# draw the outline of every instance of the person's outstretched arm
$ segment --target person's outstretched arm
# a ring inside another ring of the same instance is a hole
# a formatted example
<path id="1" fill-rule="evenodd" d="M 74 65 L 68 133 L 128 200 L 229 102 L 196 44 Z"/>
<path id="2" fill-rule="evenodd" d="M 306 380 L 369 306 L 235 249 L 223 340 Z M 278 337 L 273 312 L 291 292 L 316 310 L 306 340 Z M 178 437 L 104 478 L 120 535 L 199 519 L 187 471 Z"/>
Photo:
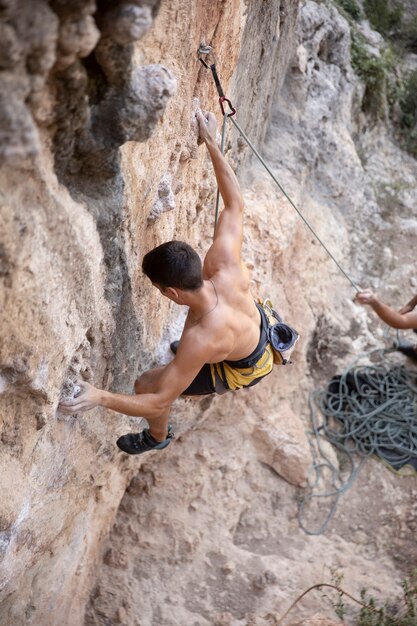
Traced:
<path id="1" fill-rule="evenodd" d="M 417 303 L 417 295 L 404 307 L 398 311 L 383 303 L 370 289 L 367 289 L 357 294 L 356 299 L 358 303 L 371 306 L 380 319 L 390 326 L 397 329 L 413 329 L 417 328 L 417 311 L 413 310 Z"/>
<path id="2" fill-rule="evenodd" d="M 138 416 L 151 419 L 158 417 L 168 411 L 173 402 L 189 386 L 205 363 L 207 358 L 211 359 L 211 354 L 203 337 L 199 337 L 196 333 L 190 333 L 182 342 L 181 348 L 173 360 L 163 368 L 163 372 L 159 379 L 155 389 L 152 393 L 130 394 L 118 394 L 99 389 L 84 381 L 77 381 L 81 388 L 81 392 L 76 398 L 60 402 L 59 409 L 62 413 L 69 414 L 86 411 L 98 406 L 131 416 Z"/>
<path id="3" fill-rule="evenodd" d="M 243 199 L 238 181 L 232 169 L 221 152 L 216 140 L 217 130 L 217 122 L 213 113 L 197 113 L 197 118 L 199 123 L 200 137 L 206 145 L 211 159 L 220 193 L 224 203 L 224 207 L 217 222 L 213 244 L 207 253 L 205 261 L 205 266 L 214 262 L 216 266 L 240 263 L 240 258 L 243 236 Z"/>

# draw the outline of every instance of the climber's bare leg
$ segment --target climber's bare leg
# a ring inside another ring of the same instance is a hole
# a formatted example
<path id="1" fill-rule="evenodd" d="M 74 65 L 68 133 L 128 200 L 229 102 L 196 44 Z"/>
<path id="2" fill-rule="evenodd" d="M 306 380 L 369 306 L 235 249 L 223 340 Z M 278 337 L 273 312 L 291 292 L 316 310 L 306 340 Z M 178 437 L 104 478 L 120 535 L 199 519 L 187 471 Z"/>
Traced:
<path id="1" fill-rule="evenodd" d="M 147 371 L 143 374 L 135 381 L 134 390 L 136 394 L 155 393 L 157 390 L 159 379 L 165 368 L 164 366 Z M 146 419 L 149 425 L 149 432 L 156 441 L 162 441 L 166 439 L 168 434 L 168 425 L 170 410 L 169 410 L 156 417 Z"/>
<path id="2" fill-rule="evenodd" d="M 165 369 L 165 366 L 155 368 L 151 369 L 145 372 L 135 381 L 134 386 L 134 390 L 135 394 L 152 393 L 156 393 L 157 391 L 159 381 L 162 374 Z"/>

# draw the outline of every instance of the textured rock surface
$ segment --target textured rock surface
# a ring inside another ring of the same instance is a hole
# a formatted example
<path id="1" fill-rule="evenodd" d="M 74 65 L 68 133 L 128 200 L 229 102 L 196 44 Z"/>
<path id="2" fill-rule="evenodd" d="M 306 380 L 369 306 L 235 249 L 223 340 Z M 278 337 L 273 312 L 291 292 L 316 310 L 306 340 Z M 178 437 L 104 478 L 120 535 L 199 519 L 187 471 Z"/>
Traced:
<path id="1" fill-rule="evenodd" d="M 337 513 L 324 536 L 308 536 L 298 527 L 296 493 L 278 474 L 297 484 L 305 481 L 310 457 L 303 436 L 298 433 L 295 469 L 290 462 L 292 449 L 268 445 L 275 437 L 288 446 L 294 428 L 293 415 L 308 419 L 307 394 L 314 384 L 322 384 L 363 349 L 382 340 L 382 325 L 351 302 L 353 291 L 255 161 L 240 171 L 245 187 L 246 213 L 245 254 L 252 268 L 254 293 L 271 296 L 282 314 L 303 336 L 293 369 L 280 369 L 249 395 L 202 402 L 198 420 L 189 431 L 191 401 L 177 403 L 175 415 L 181 435 L 165 456 L 150 460 L 138 476 L 141 487 L 126 492 L 108 543 L 115 554 L 127 554 L 123 566 L 104 563 L 86 613 L 86 624 L 102 624 L 104 619 L 117 619 L 117 605 L 122 607 L 124 623 L 174 626 L 184 624 L 242 626 L 272 624 L 304 589 L 321 581 L 331 582 L 337 574 L 343 577 L 343 587 L 358 597 L 363 587 L 382 600 L 400 593 L 399 581 L 413 564 L 412 521 L 413 478 L 399 479 L 372 463 L 367 464 L 351 492 L 339 502 Z M 367 128 L 366 118 L 356 113 L 363 90 L 349 63 L 350 36 L 347 23 L 335 10 L 309 1 L 301 9 L 297 40 L 284 86 L 278 89 L 263 151 L 279 179 L 355 282 L 385 287 L 384 296 L 392 302 L 406 300 L 412 284 L 413 245 L 390 247 L 394 234 L 386 223 L 408 218 L 415 225 L 415 188 L 394 182 L 399 179 L 417 180 L 416 163 L 394 145 L 383 127 Z M 335 624 L 333 607 L 325 603 L 319 591 L 304 597 L 287 619 L 294 624 Z M 319 529 L 331 504 L 327 501 L 306 511 L 304 522 L 309 530 Z M 382 177 L 402 195 L 390 194 L 395 204 L 385 215 L 377 182 Z M 241 159 L 242 145 L 231 132 L 227 142 L 230 159 Z M 396 516 L 401 517 L 401 537 L 389 539 Z M 385 250 L 396 256 L 388 270 L 379 261 Z M 345 624 L 353 624 L 353 609 L 348 605 Z M 210 193 L 206 184 L 200 193 L 205 204 Z M 255 119 L 244 120 L 254 133 Z M 367 502 L 367 516 L 363 515 L 363 501 Z M 251 94 L 239 94 L 238 103 Z M 286 449 L 285 461 L 278 457 Z"/>
<path id="2" fill-rule="evenodd" d="M 311 455 L 307 439 L 302 425 L 285 400 L 280 403 L 278 412 L 271 417 L 263 416 L 255 428 L 253 435 L 253 439 L 259 460 L 272 468 L 278 474 L 292 484 L 303 487 L 307 486 L 308 473 L 311 465 Z"/>
<path id="3" fill-rule="evenodd" d="M 341 623 L 319 615 L 316 615 L 309 619 L 305 619 L 296 623 L 289 624 L 289 626 L 337 626 Z"/>
<path id="4" fill-rule="evenodd" d="M 228 397 L 177 401 L 172 415 L 178 439 L 163 453 L 132 459 L 117 452 L 114 442 L 120 434 L 139 427 L 140 421 L 99 410 L 62 420 L 55 410 L 62 392 L 73 393 L 72 382 L 78 375 L 115 391 L 130 391 L 137 373 L 169 359 L 168 343 L 178 336 L 184 316 L 145 282 L 139 268 L 144 252 L 172 237 L 187 239 L 203 254 L 210 243 L 213 223 L 214 180 L 205 151 L 197 146 L 193 114 L 198 107 L 217 109 L 217 95 L 209 73 L 196 61 L 195 51 L 203 38 L 215 47 L 222 83 L 238 109 L 238 121 L 261 148 L 282 183 L 356 281 L 372 283 L 394 304 L 413 288 L 417 163 L 399 150 L 383 127 L 370 126 L 359 105 L 363 89 L 350 68 L 348 25 L 335 9 L 310 1 L 303 3 L 296 36 L 297 2 L 177 1 L 98 2 L 0 2 L 1 51 L 0 200 L 0 386 L 2 502 L 0 512 L 0 614 L 5 625 L 66 626 L 120 624 L 127 626 L 265 626 L 281 615 L 302 590 L 339 570 L 352 594 L 366 586 L 377 597 L 398 592 L 402 575 L 415 560 L 415 491 L 412 478 L 398 479 L 369 462 L 349 496 L 343 500 L 326 536 L 308 537 L 297 525 L 297 486 L 306 482 L 310 455 L 303 429 L 308 419 L 307 393 L 382 335 L 382 326 L 351 302 L 352 290 L 290 207 L 230 128 L 225 149 L 244 183 L 246 204 L 245 255 L 252 269 L 254 295 L 269 296 L 302 336 L 293 367 L 279 368 L 257 388 Z M 318 613 L 331 620 L 335 612 L 318 594 L 307 597 L 288 619 L 292 623 L 321 624 Z M 311 511 L 308 520 L 314 527 L 323 511 Z M 391 537 L 394 514 L 399 533 Z M 364 521 L 362 501 L 369 503 Z"/>

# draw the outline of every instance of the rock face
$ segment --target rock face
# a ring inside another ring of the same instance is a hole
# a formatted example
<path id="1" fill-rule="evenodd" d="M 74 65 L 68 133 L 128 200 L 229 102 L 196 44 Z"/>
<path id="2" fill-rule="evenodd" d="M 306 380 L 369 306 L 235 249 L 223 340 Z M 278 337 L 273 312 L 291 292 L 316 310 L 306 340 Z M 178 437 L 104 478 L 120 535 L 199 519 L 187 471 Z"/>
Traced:
<path id="1" fill-rule="evenodd" d="M 120 434 L 140 428 L 140 420 L 99 410 L 66 418 L 57 412 L 59 397 L 77 394 L 74 380 L 80 376 L 112 391 L 131 392 L 136 375 L 169 359 L 168 343 L 179 336 L 184 316 L 145 281 L 140 270 L 143 253 L 172 237 L 187 240 L 203 255 L 212 238 L 215 183 L 204 148 L 197 145 L 194 113 L 198 107 L 218 111 L 217 95 L 210 73 L 198 63 L 195 52 L 203 39 L 214 47 L 223 87 L 238 109 L 237 120 L 270 163 L 275 174 L 355 281 L 384 288 L 386 300 L 401 299 L 413 270 L 417 164 L 397 147 L 383 126 L 372 126 L 360 109 L 363 88 L 350 67 L 350 26 L 334 7 L 307 0 L 299 11 L 297 0 L 269 2 L 151 0 L 83 2 L 80 1 L 0 2 L 0 160 L 1 221 L 0 226 L 0 386 L 2 503 L 0 510 L 0 614 L 4 625 L 65 626 L 120 624 L 127 626 L 264 626 L 282 614 L 300 592 L 332 569 L 341 570 L 350 593 L 367 586 L 376 596 L 396 592 L 413 552 L 413 483 L 405 478 L 399 491 L 394 478 L 368 467 L 350 500 L 342 502 L 329 536 L 309 537 L 297 525 L 297 490 L 308 482 L 311 454 L 304 428 L 308 421 L 308 393 L 315 383 L 322 383 L 383 332 L 373 319 L 351 302 L 352 289 L 257 162 L 232 126 L 228 131 L 225 150 L 244 184 L 246 211 L 244 254 L 253 275 L 254 296 L 270 296 L 282 315 L 302 334 L 294 365 L 278 368 L 257 388 L 218 398 L 177 401 L 172 412 L 177 438 L 166 451 L 131 459 L 118 452 L 114 442 Z M 317 595 L 293 611 L 292 623 L 331 624 L 333 612 Z M 390 523 L 395 509 L 402 532 L 391 542 Z M 360 516 L 363 496 L 369 504 L 367 522 Z"/>

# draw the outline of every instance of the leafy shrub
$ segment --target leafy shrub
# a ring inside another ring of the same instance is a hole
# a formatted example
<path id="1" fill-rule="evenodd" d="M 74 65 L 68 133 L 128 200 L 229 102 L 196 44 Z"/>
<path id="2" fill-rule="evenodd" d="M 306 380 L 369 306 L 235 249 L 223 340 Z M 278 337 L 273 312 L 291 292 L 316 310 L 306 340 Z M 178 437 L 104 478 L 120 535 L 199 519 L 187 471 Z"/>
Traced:
<path id="1" fill-rule="evenodd" d="M 402 113 L 401 123 L 404 128 L 412 129 L 416 126 L 417 122 L 417 70 L 413 70 L 407 77 L 404 82 L 403 91 L 400 101 L 400 105 Z"/>
<path id="2" fill-rule="evenodd" d="M 405 149 L 412 155 L 417 158 L 417 75 L 417 70 L 413 70 L 403 81 L 402 90 L 399 100 L 400 115 L 399 117 L 400 135 L 403 141 Z"/>
<path id="3" fill-rule="evenodd" d="M 356 598 L 339 586 L 344 577 L 331 567 L 332 583 L 318 583 L 310 587 L 301 594 L 279 621 L 280 624 L 286 616 L 303 597 L 314 590 L 321 590 L 323 600 L 329 601 L 339 618 L 343 621 L 347 608 L 342 600 L 344 596 L 357 605 L 362 607 L 351 614 L 354 621 L 348 621 L 356 626 L 417 626 L 417 568 L 413 571 L 408 579 L 404 580 L 401 584 L 403 591 L 402 597 L 387 602 L 382 606 L 378 606 L 374 598 L 368 595 L 365 589 L 361 590 L 360 600 Z M 336 600 L 323 591 L 329 589 L 339 592 Z"/>
<path id="4" fill-rule="evenodd" d="M 359 21 L 362 17 L 362 12 L 360 6 L 356 0 L 336 0 L 338 5 L 349 15 L 356 21 Z"/>
<path id="5" fill-rule="evenodd" d="M 389 35 L 399 27 L 401 23 L 403 14 L 403 8 L 399 3 L 386 0 L 364 0 L 364 11 L 373 28 L 384 35 Z"/>
<path id="6" fill-rule="evenodd" d="M 397 87 L 395 75 L 393 71 L 396 64 L 396 59 L 394 54 L 389 47 L 379 57 L 370 53 L 364 44 L 363 39 L 360 34 L 352 32 L 352 38 L 351 55 L 352 65 L 357 74 L 364 80 L 365 86 L 365 91 L 363 101 L 363 110 L 371 114 L 374 119 L 379 119 L 387 117 L 388 97 L 390 93 L 390 99 L 395 99 L 395 95 Z"/>
<path id="7" fill-rule="evenodd" d="M 398 34 L 398 41 L 399 45 L 402 45 L 405 50 L 410 52 L 417 53 L 417 16 L 407 20 L 408 21 L 404 21 Z"/>
<path id="8" fill-rule="evenodd" d="M 361 599 L 364 604 L 371 608 L 362 607 L 354 626 L 416 626 L 417 622 L 417 611 L 416 607 L 417 597 L 417 569 L 411 575 L 409 579 L 402 582 L 403 596 L 401 599 L 391 606 L 387 603 L 384 607 L 377 607 L 375 600 L 372 597 L 368 598 L 365 589 L 361 593 Z"/>

